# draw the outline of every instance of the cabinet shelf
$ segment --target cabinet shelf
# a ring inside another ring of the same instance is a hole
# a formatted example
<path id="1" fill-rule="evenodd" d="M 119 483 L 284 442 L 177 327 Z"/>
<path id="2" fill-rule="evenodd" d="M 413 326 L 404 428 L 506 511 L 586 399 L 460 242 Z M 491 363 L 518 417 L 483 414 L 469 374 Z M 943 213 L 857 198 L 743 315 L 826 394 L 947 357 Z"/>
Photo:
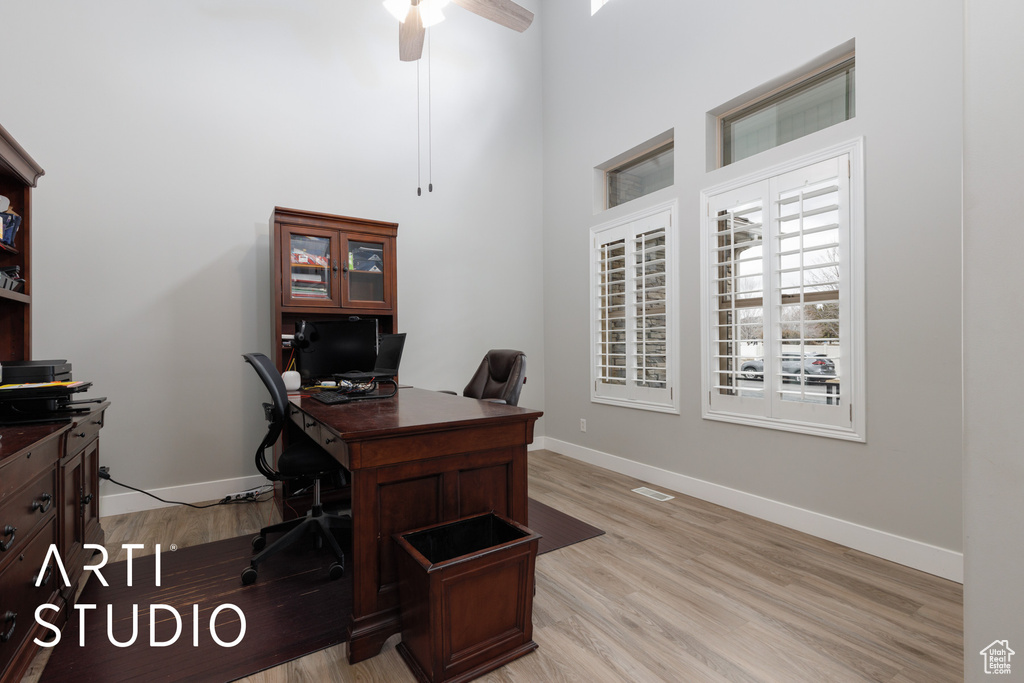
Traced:
<path id="1" fill-rule="evenodd" d="M 25 304 L 31 304 L 31 296 L 22 292 L 17 292 L 9 290 L 0 289 L 0 298 Z"/>

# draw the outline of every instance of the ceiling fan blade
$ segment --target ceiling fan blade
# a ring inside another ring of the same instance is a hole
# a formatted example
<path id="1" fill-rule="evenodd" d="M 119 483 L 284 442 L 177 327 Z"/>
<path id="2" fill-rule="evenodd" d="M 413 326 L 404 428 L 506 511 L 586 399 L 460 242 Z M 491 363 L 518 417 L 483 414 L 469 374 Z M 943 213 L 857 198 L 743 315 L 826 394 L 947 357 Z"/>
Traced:
<path id="1" fill-rule="evenodd" d="M 399 25 L 399 49 L 401 61 L 415 61 L 420 59 L 423 49 L 425 33 L 418 6 L 413 5 L 410 10 L 404 22 Z"/>
<path id="2" fill-rule="evenodd" d="M 534 18 L 534 14 L 511 0 L 451 0 L 456 4 L 476 14 L 506 27 L 522 32 L 530 26 Z"/>

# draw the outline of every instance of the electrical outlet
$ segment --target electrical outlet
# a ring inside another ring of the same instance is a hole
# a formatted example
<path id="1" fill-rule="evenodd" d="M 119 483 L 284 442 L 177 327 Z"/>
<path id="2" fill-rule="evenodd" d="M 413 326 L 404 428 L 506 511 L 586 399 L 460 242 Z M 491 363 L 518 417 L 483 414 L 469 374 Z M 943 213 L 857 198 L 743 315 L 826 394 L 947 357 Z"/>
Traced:
<path id="1" fill-rule="evenodd" d="M 581 418 L 580 421 L 580 431 L 582 432 L 586 432 L 587 430 L 587 424 L 586 419 Z"/>

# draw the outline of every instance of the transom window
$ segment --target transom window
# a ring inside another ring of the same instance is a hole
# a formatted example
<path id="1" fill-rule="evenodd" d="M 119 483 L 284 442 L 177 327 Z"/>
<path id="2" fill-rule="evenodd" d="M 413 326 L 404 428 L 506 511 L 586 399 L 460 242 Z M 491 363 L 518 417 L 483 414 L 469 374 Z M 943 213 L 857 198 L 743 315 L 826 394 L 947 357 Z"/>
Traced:
<path id="1" fill-rule="evenodd" d="M 674 184 L 674 130 L 670 129 L 596 167 L 595 168 L 596 191 L 595 211 L 599 212 L 622 205 L 663 189 L 670 187 Z"/>
<path id="2" fill-rule="evenodd" d="M 719 118 L 720 148 L 720 164 L 724 166 L 855 117 L 855 57 L 851 54 L 834 63 L 813 71 L 799 80 L 723 114 Z"/>

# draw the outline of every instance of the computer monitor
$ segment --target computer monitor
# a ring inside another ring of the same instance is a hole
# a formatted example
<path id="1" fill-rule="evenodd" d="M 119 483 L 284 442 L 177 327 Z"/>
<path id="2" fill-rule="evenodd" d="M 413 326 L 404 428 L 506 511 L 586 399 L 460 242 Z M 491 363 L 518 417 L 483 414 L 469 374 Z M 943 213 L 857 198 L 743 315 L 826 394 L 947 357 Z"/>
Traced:
<path id="1" fill-rule="evenodd" d="M 372 371 L 368 373 L 361 371 L 350 371 L 334 375 L 336 380 L 363 381 L 392 379 L 397 375 L 404 347 L 406 333 L 397 333 L 395 334 L 386 334 L 381 336 L 376 360 Z"/>
<path id="2" fill-rule="evenodd" d="M 305 347 L 300 346 L 296 355 L 298 370 L 304 383 L 331 378 L 336 374 L 351 371 L 369 372 L 373 369 L 377 354 L 377 320 L 354 318 L 345 320 L 303 321 L 296 325 L 296 336 L 302 336 Z"/>

